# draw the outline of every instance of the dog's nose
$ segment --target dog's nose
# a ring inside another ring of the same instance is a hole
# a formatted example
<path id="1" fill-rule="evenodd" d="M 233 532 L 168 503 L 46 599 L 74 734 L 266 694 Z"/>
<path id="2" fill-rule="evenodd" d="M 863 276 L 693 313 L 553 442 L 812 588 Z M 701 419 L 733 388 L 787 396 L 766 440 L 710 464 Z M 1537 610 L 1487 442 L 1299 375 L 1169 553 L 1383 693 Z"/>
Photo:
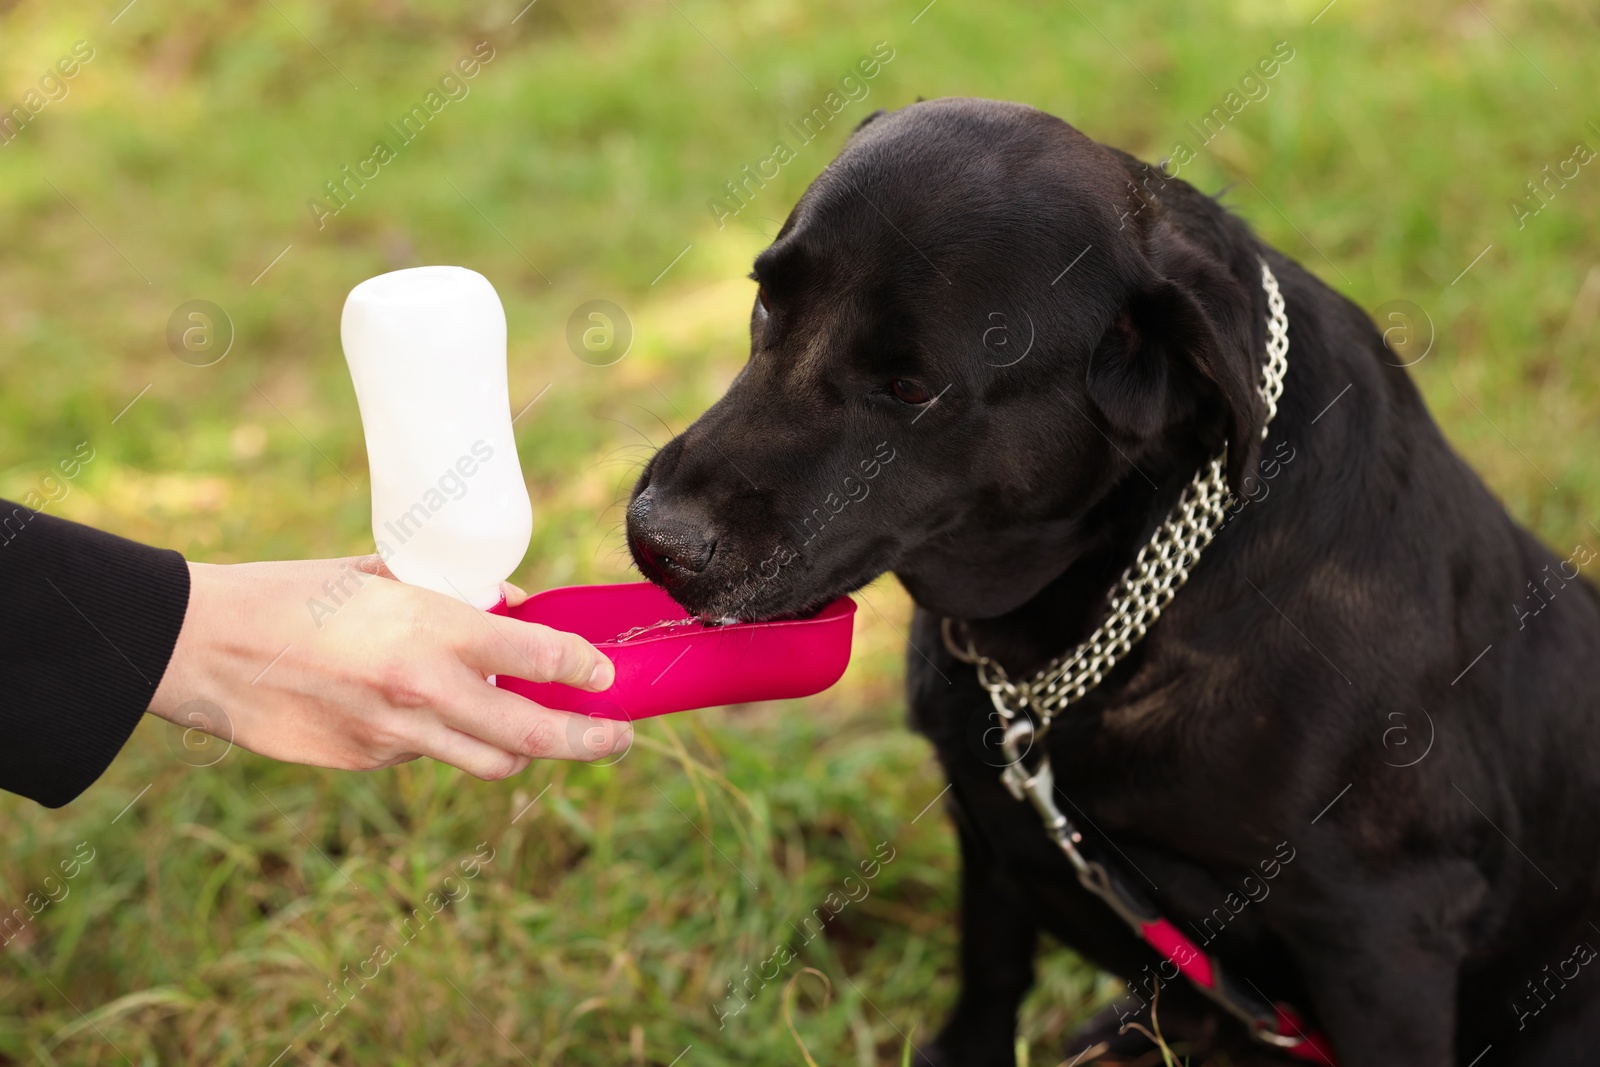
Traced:
<path id="1" fill-rule="evenodd" d="M 658 576 L 667 581 L 703 572 L 715 553 L 716 541 L 707 531 L 707 524 L 694 508 L 663 502 L 652 487 L 641 493 L 630 507 L 628 517 L 629 534 L 641 559 L 654 568 Z"/>

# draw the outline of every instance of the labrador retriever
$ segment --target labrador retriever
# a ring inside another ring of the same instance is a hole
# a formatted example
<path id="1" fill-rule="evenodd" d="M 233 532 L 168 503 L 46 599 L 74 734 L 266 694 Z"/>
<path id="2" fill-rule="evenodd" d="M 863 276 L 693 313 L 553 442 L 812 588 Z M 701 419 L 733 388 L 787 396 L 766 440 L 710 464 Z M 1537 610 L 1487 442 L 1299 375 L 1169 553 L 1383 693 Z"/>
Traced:
<path id="1" fill-rule="evenodd" d="M 1214 1063 L 1333 1062 L 1357 1067 L 1590 1063 L 1600 1036 L 1600 907 L 1600 597 L 1582 572 L 1594 550 L 1553 553 L 1517 525 L 1446 441 L 1370 318 L 1188 184 L 1024 105 L 946 98 L 870 116 L 804 195 L 755 265 L 750 357 L 723 397 L 648 462 L 627 509 L 628 540 L 639 568 L 700 617 L 796 617 L 892 571 L 917 604 L 907 661 L 910 720 L 937 748 L 962 855 L 961 994 L 941 1034 L 916 1054 L 924 1065 L 1012 1065 L 1016 1020 L 1042 930 L 1128 982 L 1128 991 L 1077 1037 L 1067 1056 L 1137 1057 L 1155 994 L 1165 1036 Z M 1134 600 L 1147 609 L 1060 693 L 1019 685 L 1128 613 L 1115 594 L 1142 573 L 1153 576 Z M 1228 975 L 1208 990 L 1179 976 L 1173 937 Z M 1325 1035 L 1314 1048 L 1291 1026 L 1238 1021 L 1281 1001 Z M 1280 399 L 1263 390 L 1270 340 L 1287 323 Z M 1087 886 L 1067 840 L 1124 907 Z M 1158 914 L 1169 933 L 1163 947 L 1133 931 Z M 1213 494 L 1196 508 L 1193 495 L 1210 469 Z"/>

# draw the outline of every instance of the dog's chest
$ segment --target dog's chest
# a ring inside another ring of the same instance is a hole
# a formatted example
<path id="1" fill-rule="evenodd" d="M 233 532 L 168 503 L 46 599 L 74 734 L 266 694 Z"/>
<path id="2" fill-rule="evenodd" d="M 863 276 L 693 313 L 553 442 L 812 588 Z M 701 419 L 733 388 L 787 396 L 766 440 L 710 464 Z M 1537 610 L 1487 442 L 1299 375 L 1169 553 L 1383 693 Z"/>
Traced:
<path id="1" fill-rule="evenodd" d="M 1185 760 L 1152 753 L 1148 735 L 1105 728 L 1096 715 L 1057 721 L 1048 740 L 1056 781 L 1055 802 L 1100 857 L 1133 884 L 1159 888 L 1159 902 L 1174 920 L 1201 924 L 1237 887 L 1241 856 L 1260 851 L 1262 862 L 1282 864 L 1271 843 L 1262 848 L 1241 841 L 1233 827 L 1219 832 L 1213 803 L 1202 796 L 1205 786 Z M 908 670 L 910 724 L 932 742 L 951 784 L 951 805 L 990 867 L 1005 872 L 1008 882 L 1023 895 L 1017 904 L 1047 911 L 1064 886 L 1076 884 L 1076 873 L 1048 835 L 1034 807 L 1015 798 L 1001 782 L 1006 759 L 998 744 L 1003 724 L 968 666 L 947 658 L 924 662 L 913 652 Z M 1251 908 L 1234 922 L 1229 938 L 1242 946 L 1265 935 L 1259 924 L 1265 909 Z M 1116 922 L 1110 911 L 1093 908 L 1092 920 Z M 1053 926 L 1050 914 L 1040 913 L 1040 922 Z"/>

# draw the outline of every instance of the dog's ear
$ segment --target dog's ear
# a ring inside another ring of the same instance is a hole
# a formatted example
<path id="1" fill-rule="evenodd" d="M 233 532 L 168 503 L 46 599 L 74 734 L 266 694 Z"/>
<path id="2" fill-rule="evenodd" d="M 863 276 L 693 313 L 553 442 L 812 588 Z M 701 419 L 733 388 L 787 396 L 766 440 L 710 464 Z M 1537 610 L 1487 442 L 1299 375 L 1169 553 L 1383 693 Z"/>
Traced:
<path id="1" fill-rule="evenodd" d="M 1183 380 L 1199 381 L 1206 395 L 1201 400 L 1220 408 L 1228 448 L 1227 477 L 1236 493 L 1258 460 L 1265 409 L 1257 386 L 1263 355 L 1254 351 L 1251 295 L 1214 256 L 1205 253 L 1164 222 L 1152 228 L 1148 249 L 1153 272 L 1118 312 L 1092 354 L 1086 376 L 1089 396 L 1115 429 L 1137 438 L 1146 438 L 1164 429 L 1170 410 L 1170 390 Z"/>
<path id="2" fill-rule="evenodd" d="M 851 135 L 858 133 L 867 126 L 878 119 L 887 114 L 887 109 L 879 108 L 866 116 L 851 130 Z"/>

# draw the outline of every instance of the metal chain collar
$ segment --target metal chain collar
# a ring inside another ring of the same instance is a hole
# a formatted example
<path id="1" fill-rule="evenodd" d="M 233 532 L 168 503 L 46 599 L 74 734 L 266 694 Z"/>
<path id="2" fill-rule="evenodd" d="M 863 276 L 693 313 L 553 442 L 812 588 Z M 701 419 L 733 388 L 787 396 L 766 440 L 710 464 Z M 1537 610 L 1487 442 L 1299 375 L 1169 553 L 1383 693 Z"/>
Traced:
<path id="1" fill-rule="evenodd" d="M 1148 631 L 1185 582 L 1201 554 L 1223 524 L 1233 497 L 1225 478 L 1227 447 L 1222 453 L 1201 469 L 1184 489 L 1176 505 L 1122 575 L 1112 593 L 1108 617 L 1087 640 L 1027 678 L 1013 681 L 998 662 L 977 652 L 969 640 L 964 649 L 955 642 L 951 618 L 942 621 L 944 643 L 956 658 L 975 665 L 979 680 L 1006 722 L 1028 709 L 1040 719 L 1040 735 L 1058 713 L 1093 689 Z M 1267 295 L 1269 309 L 1266 354 L 1259 391 L 1268 412 L 1261 432 L 1264 440 L 1281 396 L 1287 367 L 1288 325 L 1285 303 L 1274 275 L 1264 260 L 1261 264 L 1261 284 Z"/>

